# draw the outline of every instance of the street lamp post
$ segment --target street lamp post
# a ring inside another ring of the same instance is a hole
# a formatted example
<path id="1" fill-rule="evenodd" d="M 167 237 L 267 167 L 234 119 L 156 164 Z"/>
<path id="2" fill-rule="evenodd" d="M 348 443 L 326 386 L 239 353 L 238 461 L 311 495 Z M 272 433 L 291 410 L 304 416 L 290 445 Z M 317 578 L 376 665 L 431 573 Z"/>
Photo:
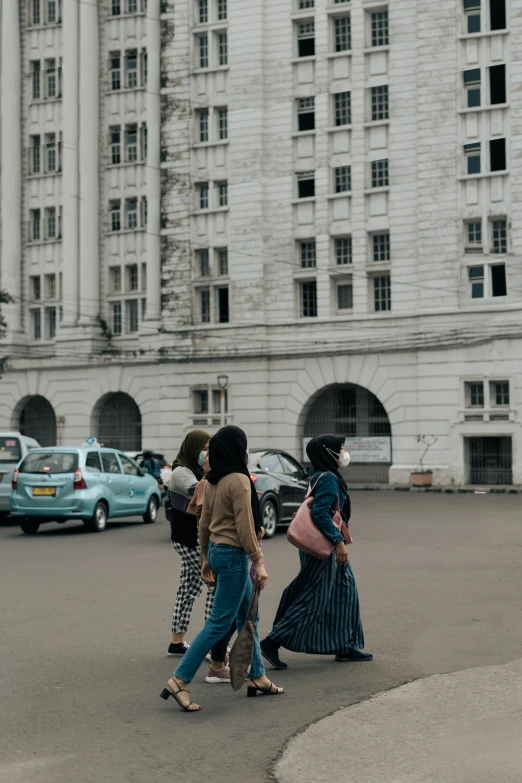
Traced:
<path id="1" fill-rule="evenodd" d="M 223 374 L 218 376 L 217 380 L 220 388 L 220 413 L 221 427 L 225 426 L 225 400 L 226 390 L 228 383 L 228 376 Z"/>

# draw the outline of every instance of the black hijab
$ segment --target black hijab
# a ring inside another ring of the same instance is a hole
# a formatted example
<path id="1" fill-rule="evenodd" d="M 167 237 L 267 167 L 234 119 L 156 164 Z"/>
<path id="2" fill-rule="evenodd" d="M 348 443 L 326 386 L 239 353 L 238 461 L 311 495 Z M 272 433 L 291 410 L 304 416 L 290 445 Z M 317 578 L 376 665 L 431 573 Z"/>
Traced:
<path id="1" fill-rule="evenodd" d="M 247 438 L 245 432 L 237 426 L 227 425 L 219 430 L 211 439 L 209 445 L 209 456 L 210 470 L 205 478 L 212 484 L 216 484 L 224 477 L 232 473 L 240 473 L 248 477 L 251 485 L 251 506 L 257 535 L 261 529 L 261 520 L 259 499 L 247 465 Z"/>
<path id="2" fill-rule="evenodd" d="M 338 457 L 345 440 L 344 436 L 328 435 L 321 435 L 311 439 L 307 445 L 306 452 L 315 471 L 330 472 L 334 474 L 347 497 L 345 504 L 342 510 L 342 514 L 346 521 L 350 518 L 351 507 L 347 484 L 339 469 L 338 461 Z"/>

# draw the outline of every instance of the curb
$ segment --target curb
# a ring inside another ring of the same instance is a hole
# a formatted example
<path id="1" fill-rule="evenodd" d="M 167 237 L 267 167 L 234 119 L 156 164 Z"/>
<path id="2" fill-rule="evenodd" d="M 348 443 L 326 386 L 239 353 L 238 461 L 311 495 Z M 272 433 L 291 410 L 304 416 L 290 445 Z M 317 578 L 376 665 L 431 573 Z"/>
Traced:
<path id="1" fill-rule="evenodd" d="M 377 492 L 375 491 L 394 492 L 428 493 L 437 494 L 513 494 L 522 494 L 522 486 L 475 486 L 447 487 L 443 486 L 429 487 L 415 487 L 408 485 L 351 485 L 350 492 Z"/>

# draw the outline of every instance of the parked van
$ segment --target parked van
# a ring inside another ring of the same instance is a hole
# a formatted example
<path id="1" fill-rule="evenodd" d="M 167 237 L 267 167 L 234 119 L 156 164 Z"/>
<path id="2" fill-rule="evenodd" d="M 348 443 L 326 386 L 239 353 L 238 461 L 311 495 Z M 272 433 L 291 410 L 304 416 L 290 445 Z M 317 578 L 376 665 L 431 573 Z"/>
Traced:
<path id="1" fill-rule="evenodd" d="M 19 432 L 0 432 L 0 519 L 10 514 L 10 497 L 12 489 L 11 484 L 13 471 L 21 460 L 28 454 L 30 450 L 41 447 L 36 440 L 20 434 Z"/>

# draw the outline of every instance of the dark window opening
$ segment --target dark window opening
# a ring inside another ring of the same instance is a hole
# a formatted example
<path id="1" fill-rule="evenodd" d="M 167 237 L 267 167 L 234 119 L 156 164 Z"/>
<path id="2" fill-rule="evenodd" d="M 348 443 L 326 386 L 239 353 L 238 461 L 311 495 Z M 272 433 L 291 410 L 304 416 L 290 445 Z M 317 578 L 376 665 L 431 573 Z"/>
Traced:
<path id="1" fill-rule="evenodd" d="M 306 113 L 298 113 L 298 132 L 313 130 L 315 129 L 315 111 L 311 111 Z"/>
<path id="2" fill-rule="evenodd" d="M 491 266 L 491 277 L 492 297 L 507 296 L 507 290 L 506 271 L 505 264 Z"/>
<path id="3" fill-rule="evenodd" d="M 481 74 L 480 69 L 472 69 L 464 72 L 464 83 L 467 94 L 467 107 L 469 108 L 481 106 L 481 94 L 480 90 L 481 78 Z"/>
<path id="4" fill-rule="evenodd" d="M 298 30 L 298 57 L 307 57 L 315 55 L 315 30 L 314 21 L 299 23 Z"/>
<path id="5" fill-rule="evenodd" d="M 304 177 L 298 179 L 298 198 L 309 198 L 315 196 L 315 178 L 313 175 Z"/>
<path id="6" fill-rule="evenodd" d="M 490 24 L 491 30 L 502 30 L 506 28 L 506 7 L 505 0 L 490 0 Z"/>
<path id="7" fill-rule="evenodd" d="M 229 323 L 229 291 L 228 287 L 224 288 L 218 288 L 218 313 L 219 323 Z"/>
<path id="8" fill-rule="evenodd" d="M 504 138 L 498 139 L 490 140 L 490 171 L 504 171 L 506 168 L 506 142 Z"/>
<path id="9" fill-rule="evenodd" d="M 308 282 L 301 283 L 301 317 L 317 317 L 317 289 L 315 280 Z"/>
<path id="10" fill-rule="evenodd" d="M 504 65 L 491 66 L 489 70 L 490 74 L 490 100 L 491 104 L 504 104 L 506 101 L 506 66 Z"/>

